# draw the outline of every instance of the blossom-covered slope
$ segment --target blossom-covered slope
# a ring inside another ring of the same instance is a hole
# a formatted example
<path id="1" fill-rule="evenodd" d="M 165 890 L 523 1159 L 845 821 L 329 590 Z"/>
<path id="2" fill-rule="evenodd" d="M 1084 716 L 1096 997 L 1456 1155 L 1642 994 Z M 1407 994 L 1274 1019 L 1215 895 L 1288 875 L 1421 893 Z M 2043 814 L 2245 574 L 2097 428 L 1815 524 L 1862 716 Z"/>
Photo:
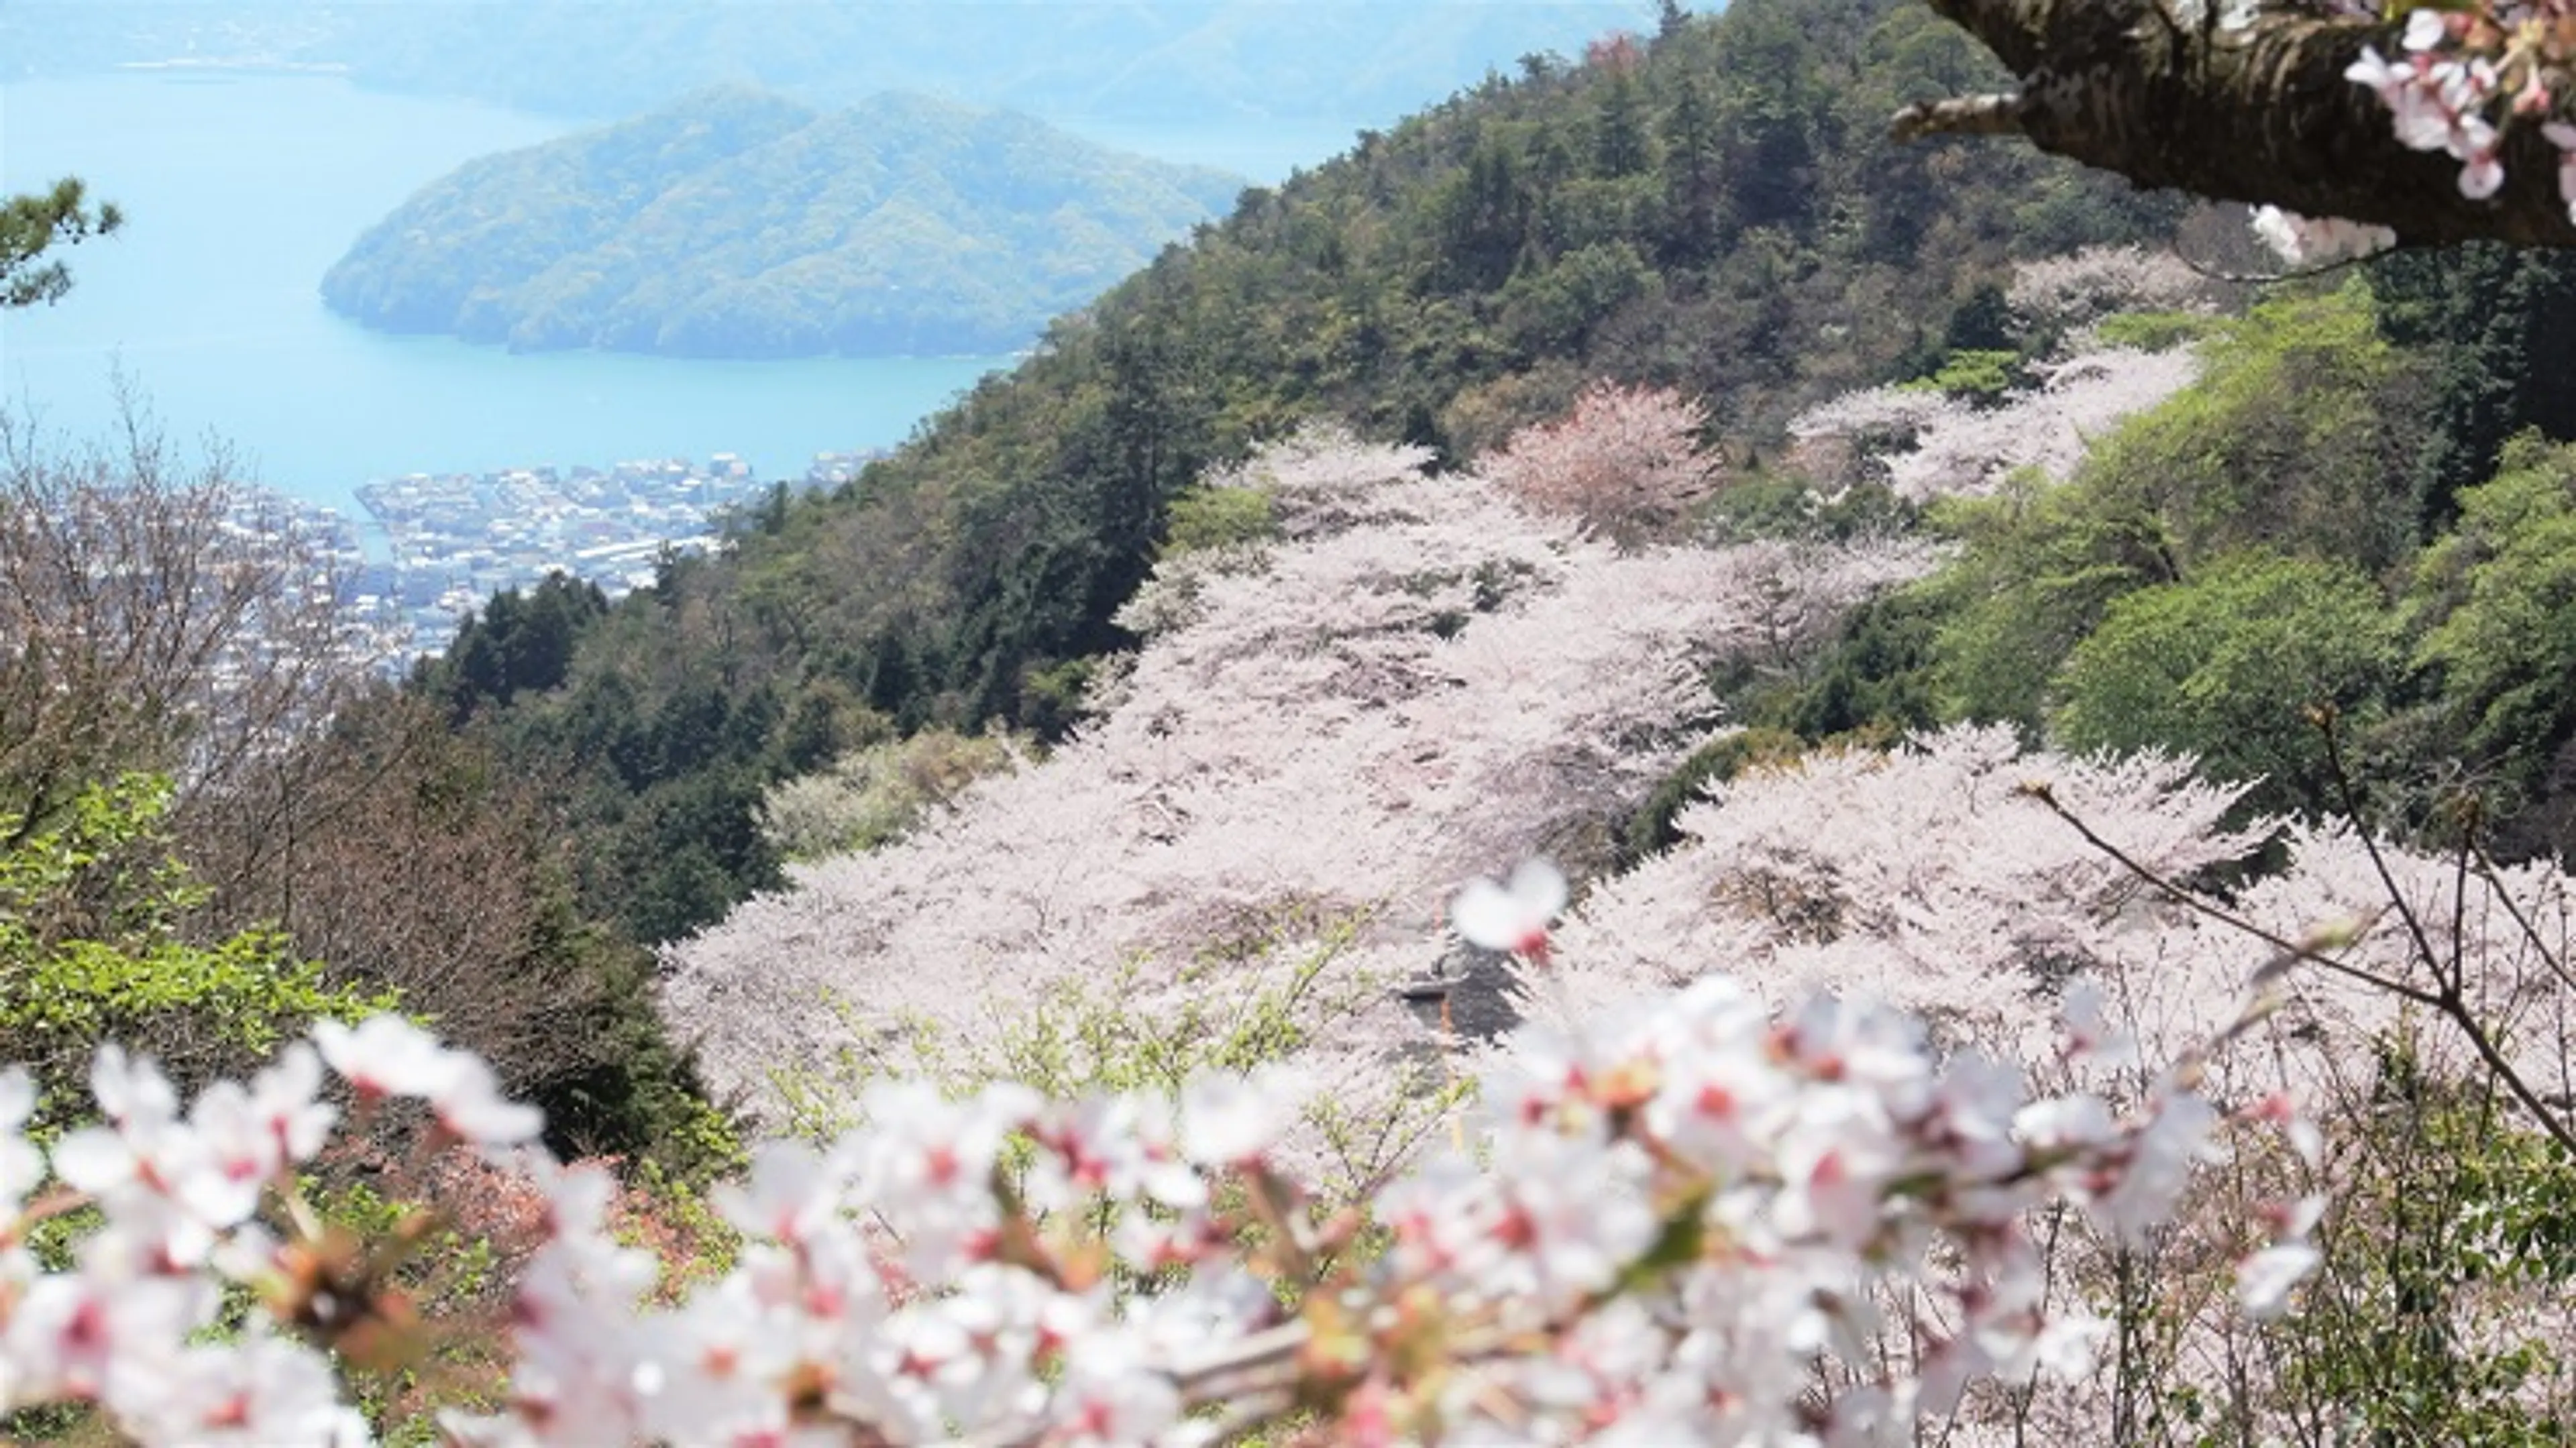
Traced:
<path id="1" fill-rule="evenodd" d="M 1277 523 L 1273 541 L 1170 555 L 1119 617 L 1149 643 L 1101 689 L 1096 719 L 1045 763 L 986 783 L 898 845 L 794 868 L 791 885 L 666 952 L 665 1013 L 700 1045 L 712 1085 L 773 1124 L 832 1114 L 850 1073 L 1072 1074 L 1160 1029 L 1204 1036 L 1289 1021 L 1320 1096 L 1381 1106 L 1410 1087 L 1384 1062 L 1431 1037 L 1397 998 L 1406 984 L 1459 976 L 1442 915 L 1459 882 L 1544 853 L 1586 876 L 1610 865 L 1608 840 L 1679 761 L 1723 726 L 1699 680 L 1713 663 L 1788 671 L 1863 597 L 1932 565 L 1924 543 L 1674 545 L 1676 515 L 1705 495 L 1713 467 L 1692 441 L 1706 416 L 1672 395 L 1597 388 L 1561 423 L 1527 429 L 1468 473 L 1426 476 L 1429 455 L 1313 429 L 1211 483 L 1254 495 Z M 2077 333 L 2069 380 L 1982 413 L 1929 392 L 1858 394 L 1842 410 L 1916 409 L 1919 449 L 1873 458 L 1893 438 L 1868 437 L 1854 459 L 1913 493 L 1973 489 L 2010 466 L 2081 450 L 2093 432 L 2190 381 L 2189 352 L 2084 351 L 2083 324 L 2118 308 L 2205 301 L 2182 279 L 2128 252 L 2027 268 L 2012 302 L 2028 319 Z M 2197 864 L 2242 850 L 2241 840 L 2202 837 L 2224 800 L 2179 825 Z M 1496 1006 L 1467 992 L 1449 1024 L 1490 1025 Z M 1667 941 L 1703 945 L 1732 928 L 1711 915 Z M 1651 983 L 1670 984 L 1706 968 L 1677 949 Z M 1087 1011 L 1118 1039 L 1077 1041 Z M 2163 797 L 2188 770 L 2168 769 L 2140 797 Z M 1867 817 L 1848 813 L 1826 827 L 1869 832 Z M 1938 453 L 1942 478 L 1913 478 Z"/>
<path id="2" fill-rule="evenodd" d="M 1712 787 L 1676 821 L 1683 843 L 1595 887 L 1555 937 L 1562 968 L 1524 1000 L 1531 1016 L 1569 1027 L 1614 1003 L 1671 989 L 1728 961 L 1778 1006 L 1822 993 L 1863 995 L 1924 1017 L 1955 1042 L 2025 1063 L 2053 1054 L 2061 985 L 2082 975 L 2117 993 L 2122 1023 L 2167 1057 L 2211 1037 L 2236 1013 L 2242 986 L 2276 947 L 2165 896 L 2132 868 L 2183 884 L 2275 843 L 2285 862 L 2234 893 L 2233 913 L 2281 941 L 2357 931 L 2336 957 L 2353 971 L 2429 989 L 2433 985 L 2364 841 L 2349 828 L 2230 818 L 2242 791 L 2194 781 L 2189 758 L 2156 752 L 2116 759 L 2024 750 L 2008 728 L 1961 726 L 1880 751 L 1831 751 Z M 2466 903 L 2455 918 L 2456 862 L 2382 845 L 2397 892 L 2421 917 L 2436 958 L 2458 958 L 2470 998 L 2517 1023 L 2511 1052 L 2534 1079 L 2564 1084 L 2569 1021 L 2530 1011 L 2555 995 L 2524 984 L 2548 976 L 2545 941 L 2525 931 L 2505 902 L 2539 920 L 2561 915 L 2569 879 L 2532 866 L 2465 881 Z M 2317 1055 L 2406 1028 L 2405 1000 L 2354 975 L 2319 969 L 2299 973 L 2285 1018 L 2302 1025 L 2285 1051 L 2262 1065 L 2263 1089 L 2320 1090 L 2349 1064 Z M 2426 1060 L 2464 1069 L 2471 1064 L 2457 1043 L 2426 1045 Z M 2131 863 L 2086 839 L 2078 821 Z"/>
<path id="3" fill-rule="evenodd" d="M 2060 339 L 2029 363 L 2026 384 L 1967 399 L 1921 381 L 1849 392 L 1809 408 L 1787 423 L 1796 463 L 1821 480 L 1871 478 L 1909 501 L 1990 493 L 2017 470 L 2035 470 L 2052 482 L 2068 481 L 2095 443 L 2128 417 L 2150 410 L 2197 381 L 2203 369 L 2193 348 L 2169 345 L 2151 350 L 2104 337 L 2106 319 L 2176 323 L 2210 313 L 2218 288 L 2171 252 L 2122 247 L 2091 249 L 2021 264 L 2005 297 L 2014 329 L 2025 336 Z"/>
<path id="4" fill-rule="evenodd" d="M 1385 1056 L 1425 1034 L 1389 989 L 1440 968 L 1444 908 L 1461 881 L 1542 851 L 1597 866 L 1603 837 L 1712 726 L 1696 671 L 1717 658 L 1785 659 L 1868 591 L 1922 570 L 1931 555 L 1912 545 L 1615 548 L 1519 507 L 1479 475 L 1425 476 L 1426 455 L 1314 433 L 1262 455 L 1221 485 L 1261 491 L 1279 519 L 1279 541 L 1168 559 L 1126 614 L 1150 638 L 1096 723 L 1042 764 L 987 783 L 904 842 L 799 870 L 793 888 L 743 906 L 720 927 L 669 951 L 665 1010 L 700 1036 L 710 1077 L 778 1118 L 783 1073 L 813 1072 L 853 1049 L 885 1069 L 1021 1070 L 1040 1017 L 1109 1003 L 1140 1032 L 1196 1014 L 1221 1022 L 1262 991 L 1289 996 L 1314 1087 L 1348 1108 L 1397 1090 Z"/>

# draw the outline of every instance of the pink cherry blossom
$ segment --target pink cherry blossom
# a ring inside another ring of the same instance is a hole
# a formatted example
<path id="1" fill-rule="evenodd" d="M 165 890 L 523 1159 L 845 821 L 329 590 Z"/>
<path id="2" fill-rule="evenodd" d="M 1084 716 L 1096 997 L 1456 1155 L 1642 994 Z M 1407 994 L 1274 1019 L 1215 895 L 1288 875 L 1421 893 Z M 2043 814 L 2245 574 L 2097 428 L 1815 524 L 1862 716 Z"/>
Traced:
<path id="1" fill-rule="evenodd" d="M 2277 1318 L 2288 1309 L 2290 1291 L 2313 1272 L 2322 1259 L 2319 1250 L 2305 1240 L 2293 1240 L 2264 1248 L 2238 1266 L 2238 1290 L 2246 1314 L 2258 1320 Z"/>
<path id="2" fill-rule="evenodd" d="M 2367 45 L 2344 75 L 2373 92 L 2389 110 L 2394 138 L 2411 149 L 2444 153 L 2461 162 L 2458 187 L 2469 200 L 2491 199 L 2505 186 L 2504 149 L 2511 129 L 2557 113 L 2565 104 L 2567 12 L 2561 0 L 2476 0 L 2460 6 L 2409 5 L 2402 40 L 2405 55 L 2393 61 Z M 2562 169 L 2561 197 L 2576 206 L 2576 195 Z"/>
<path id="3" fill-rule="evenodd" d="M 1844 395 L 1793 417 L 1787 428 L 1797 447 L 1792 459 L 1828 485 L 1880 480 L 1908 500 L 1991 493 L 2016 471 L 2034 467 L 2053 479 L 2068 478 L 2094 442 L 2122 419 L 2156 405 L 2193 382 L 2200 366 L 2188 347 L 2151 353 L 2129 348 L 2085 349 L 2039 367 L 2039 386 L 2008 395 L 2000 406 L 1974 407 L 1935 391 L 1888 387 Z"/>
<path id="4" fill-rule="evenodd" d="M 42 1182 L 46 1168 L 43 1153 L 22 1135 L 38 1101 L 33 1076 L 23 1067 L 13 1066 L 0 1071 L 0 1201 L 12 1206 L 22 1202 Z"/>
<path id="5" fill-rule="evenodd" d="M 1721 463 L 1699 440 L 1709 421 L 1704 406 L 1669 390 L 1597 384 L 1580 395 L 1567 418 L 1523 430 L 1478 464 L 1480 473 L 1535 511 L 1572 517 L 1586 529 L 1627 544 L 1640 544 L 1671 529 L 1691 506 L 1714 490 Z"/>
<path id="6" fill-rule="evenodd" d="M 1289 1123 L 1284 1072 L 1275 1069 L 1255 1078 L 1219 1072 L 1198 1076 L 1185 1087 L 1181 1103 L 1184 1147 L 1192 1160 L 1209 1166 L 1230 1166 L 1256 1161 L 1276 1144 Z"/>
<path id="7" fill-rule="evenodd" d="M 428 1095 L 428 1102 L 441 1126 L 460 1140 L 483 1148 L 502 1148 L 533 1142 L 543 1127 L 542 1113 L 530 1105 L 510 1101 L 502 1092 L 497 1077 L 485 1062 L 470 1055 L 457 1057 L 444 1088 Z"/>

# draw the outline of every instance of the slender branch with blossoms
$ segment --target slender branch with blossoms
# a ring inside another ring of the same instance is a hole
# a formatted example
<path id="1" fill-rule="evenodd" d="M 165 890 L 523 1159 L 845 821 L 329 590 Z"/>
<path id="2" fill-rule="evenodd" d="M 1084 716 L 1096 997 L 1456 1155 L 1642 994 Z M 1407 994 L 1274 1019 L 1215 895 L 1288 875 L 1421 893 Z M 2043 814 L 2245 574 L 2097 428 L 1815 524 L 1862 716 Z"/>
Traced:
<path id="1" fill-rule="evenodd" d="M 1292 1113 L 1259 1079 L 1203 1076 L 1179 1092 L 1053 1101 L 1005 1084 L 956 1101 L 919 1082 L 882 1083 L 861 1102 L 863 1125 L 828 1145 L 772 1141 L 714 1202 L 746 1241 L 732 1271 L 674 1299 L 651 1254 L 615 1240 L 606 1171 L 533 1164 L 546 1218 L 510 1305 L 510 1377 L 491 1412 L 445 1416 L 445 1435 L 461 1443 L 1206 1443 L 1261 1424 L 1336 1443 L 1869 1441 L 1901 1437 L 1918 1413 L 1949 1411 L 1974 1380 L 2080 1368 L 2100 1327 L 2048 1303 L 2026 1222 L 2050 1203 L 2074 1203 L 2126 1238 L 2170 1215 L 2221 1125 L 2190 1053 L 2122 1113 L 2092 1094 L 2027 1097 L 2022 1072 L 1969 1052 L 1944 1059 L 1903 1013 L 1826 998 L 1781 1018 L 1729 979 L 1705 977 L 1674 997 L 1518 1039 L 1484 1080 L 1471 1142 L 1425 1159 L 1357 1206 L 1329 1211 L 1274 1156 Z M 16 1210 L 0 1293 L 0 1407 L 86 1403 L 140 1442 L 361 1442 L 369 1426 L 342 1398 L 341 1369 L 401 1366 L 409 1311 L 383 1268 L 420 1234 L 415 1214 L 378 1244 L 331 1241 L 296 1186 L 340 1117 L 322 1097 L 326 1061 L 368 1111 L 395 1097 L 428 1102 L 431 1146 L 508 1147 L 534 1134 L 534 1113 L 498 1099 L 481 1065 L 389 1016 L 293 1046 L 251 1084 L 216 1083 L 185 1110 L 153 1067 L 107 1047 L 92 1078 L 101 1119 L 42 1152 L 21 1135 L 35 1103 L 22 1073 L 0 1084 L 0 1180 Z M 1461 897 L 1458 923 L 1542 971 L 1564 881 L 1542 865 Z M 2247 1307 L 2270 1312 L 2313 1256 L 2300 1239 L 2315 1211 L 2285 1204 L 2282 1237 L 2244 1264 Z M 1903 1368 L 1863 1351 L 1899 1286 L 1932 1346 Z M 33 1226 L 78 1204 L 98 1213 L 65 1265 L 44 1265 L 25 1247 Z M 251 1287 L 266 1309 L 236 1331 L 219 1328 L 225 1287 Z M 2087 1019 L 2065 1034 L 2070 1057 L 2123 1048 Z"/>

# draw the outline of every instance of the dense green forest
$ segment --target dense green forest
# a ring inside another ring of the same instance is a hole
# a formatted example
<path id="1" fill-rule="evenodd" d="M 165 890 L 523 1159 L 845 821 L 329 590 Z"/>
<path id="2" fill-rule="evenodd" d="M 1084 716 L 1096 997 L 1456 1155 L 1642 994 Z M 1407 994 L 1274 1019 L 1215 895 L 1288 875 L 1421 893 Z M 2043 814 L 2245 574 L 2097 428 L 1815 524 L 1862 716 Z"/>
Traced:
<path id="1" fill-rule="evenodd" d="M 1160 246 L 1230 204 L 1241 183 L 1220 173 L 1121 155 L 1020 116 L 892 93 L 830 115 L 752 88 L 705 90 L 621 124 L 474 161 L 420 191 L 364 235 L 322 280 L 325 303 L 356 320 L 389 330 L 440 332 L 524 350 L 588 347 L 696 356 L 923 355 L 1002 352 L 1026 345 L 1052 317 L 1076 308 L 1147 260 Z"/>
<path id="2" fill-rule="evenodd" d="M 1708 398 L 1735 458 L 1758 461 L 1792 410 L 1845 388 L 1929 372 L 1945 358 L 1955 315 L 1980 316 L 2015 258 L 2170 235 L 2181 209 L 2013 147 L 1892 145 L 1883 122 L 1896 105 L 1988 79 L 1973 43 L 1917 5 L 1754 1 L 1709 18 L 1674 14 L 1654 37 L 1600 44 L 1578 64 L 1537 57 L 1276 188 L 1247 191 L 1234 211 L 1050 332 L 1026 364 L 979 387 L 849 488 L 754 509 L 718 557 L 671 560 L 657 585 L 607 610 L 562 595 L 497 601 L 419 685 L 572 802 L 586 904 L 643 940 L 690 931 L 779 877 L 754 820 L 762 788 L 893 729 L 1009 723 L 1049 734 L 1073 723 L 1089 660 L 1125 642 L 1108 618 L 1148 569 L 1171 502 L 1206 469 L 1318 415 L 1465 457 L 1563 406 L 1593 376 L 1669 384 Z M 532 614 L 570 647 L 522 642 Z"/>
<path id="3" fill-rule="evenodd" d="M 2481 245 L 2434 254 L 2393 253 L 2342 282 L 2293 282 L 2201 342 L 2207 369 L 2200 383 L 2100 440 L 2071 482 L 2022 481 L 1989 498 L 1936 503 L 1922 523 L 1959 549 L 1944 570 L 1855 614 L 1837 647 L 1800 677 L 1735 681 L 1727 695 L 1745 721 L 1795 737 L 1766 748 L 1874 740 L 1954 720 L 2005 721 L 2065 749 L 2189 750 L 2212 779 L 2255 782 L 2247 807 L 2320 818 L 2356 813 L 2401 835 L 2424 830 L 2456 844 L 2464 828 L 2502 858 L 2565 857 L 2576 844 L 2576 579 L 2567 560 L 2576 504 L 2576 422 L 2554 327 L 2576 301 L 2576 262 Z M 1740 742 L 1705 764 L 1723 769 L 1755 751 Z"/>

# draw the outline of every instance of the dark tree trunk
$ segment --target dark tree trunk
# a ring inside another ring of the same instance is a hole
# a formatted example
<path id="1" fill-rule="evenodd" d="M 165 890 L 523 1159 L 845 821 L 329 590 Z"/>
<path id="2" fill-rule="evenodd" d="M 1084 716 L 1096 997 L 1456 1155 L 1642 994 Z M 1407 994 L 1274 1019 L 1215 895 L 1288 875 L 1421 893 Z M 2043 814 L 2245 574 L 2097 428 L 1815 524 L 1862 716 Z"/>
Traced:
<path id="1" fill-rule="evenodd" d="M 2489 239 L 2527 246 L 2576 246 L 2576 228 L 2556 185 L 2559 153 L 2531 119 L 2518 119 L 2505 130 L 2506 185 L 2492 200 L 2472 202 L 2459 192 L 2457 160 L 2400 146 L 2378 96 L 2343 75 L 2366 45 L 2391 58 L 2400 53 L 2398 23 L 2269 14 L 2234 29 L 2184 20 L 2155 0 L 1928 0 L 1933 9 L 1985 43 L 2020 80 L 2017 95 L 1961 98 L 1912 107 L 1895 118 L 1899 137 L 1944 133 L 2024 135 L 2041 149 L 2127 176 L 2142 187 L 2180 189 L 2215 199 L 2274 205 L 2306 216 L 2343 218 L 2387 226 L 2407 245 Z"/>

